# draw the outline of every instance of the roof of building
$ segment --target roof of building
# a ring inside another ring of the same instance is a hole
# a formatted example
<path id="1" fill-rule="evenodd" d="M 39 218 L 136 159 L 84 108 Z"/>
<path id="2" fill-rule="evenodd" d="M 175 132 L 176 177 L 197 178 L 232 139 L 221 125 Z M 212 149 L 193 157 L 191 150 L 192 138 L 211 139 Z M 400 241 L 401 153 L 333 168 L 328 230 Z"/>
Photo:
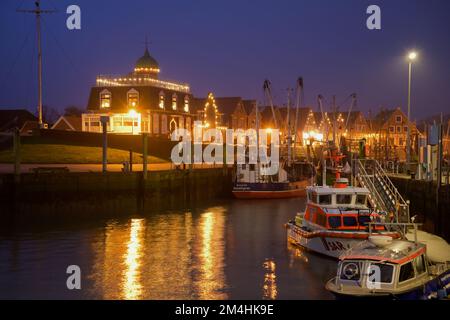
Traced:
<path id="1" fill-rule="evenodd" d="M 373 130 L 378 130 L 390 119 L 392 115 L 398 108 L 396 109 L 389 109 L 381 108 L 381 109 L 371 120 L 371 125 Z"/>
<path id="2" fill-rule="evenodd" d="M 13 109 L 1 110 L 0 108 L 0 131 L 9 131 L 16 127 L 22 128 L 26 121 L 37 121 L 37 117 L 32 114 L 32 113 L 25 109 Z"/>
<path id="3" fill-rule="evenodd" d="M 81 116 L 61 116 L 55 123 L 51 128 L 52 129 L 60 129 L 67 130 L 62 128 L 67 128 L 74 131 L 82 131 L 82 120 Z"/>
<path id="4" fill-rule="evenodd" d="M 158 63 L 149 53 L 148 48 L 146 48 L 146 49 L 143 56 L 138 59 L 135 66 L 137 68 L 155 68 L 155 69 L 159 68 L 159 64 Z"/>

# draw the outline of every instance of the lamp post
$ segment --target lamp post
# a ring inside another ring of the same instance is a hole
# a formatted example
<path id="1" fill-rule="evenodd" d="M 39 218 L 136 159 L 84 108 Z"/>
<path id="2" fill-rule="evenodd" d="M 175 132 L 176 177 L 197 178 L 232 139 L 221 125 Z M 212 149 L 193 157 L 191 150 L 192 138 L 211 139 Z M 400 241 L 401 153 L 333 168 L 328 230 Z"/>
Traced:
<path id="1" fill-rule="evenodd" d="M 410 170 L 411 154 L 411 131 L 410 127 L 411 97 L 411 89 L 412 69 L 412 65 L 413 61 L 417 58 L 417 53 L 413 51 L 408 54 L 408 62 L 409 60 L 408 67 L 408 96 L 407 117 L 407 129 L 406 150 L 406 162 L 407 162 L 406 166 L 408 171 Z"/>

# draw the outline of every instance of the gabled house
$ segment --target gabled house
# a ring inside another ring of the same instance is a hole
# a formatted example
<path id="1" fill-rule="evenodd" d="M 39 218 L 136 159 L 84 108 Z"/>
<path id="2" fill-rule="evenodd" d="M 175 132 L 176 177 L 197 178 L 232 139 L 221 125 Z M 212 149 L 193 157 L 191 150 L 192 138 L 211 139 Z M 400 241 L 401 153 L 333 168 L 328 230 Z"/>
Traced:
<path id="1" fill-rule="evenodd" d="M 416 145 L 418 140 L 418 135 L 420 134 L 414 122 L 408 121 L 406 114 L 398 107 L 394 109 L 382 109 L 370 122 L 371 131 L 374 136 L 374 145 L 372 148 L 375 156 L 387 159 L 397 159 L 401 161 L 406 159 L 406 149 L 408 125 L 410 129 L 411 144 L 413 153 L 417 151 Z"/>
<path id="2" fill-rule="evenodd" d="M 61 116 L 55 123 L 55 124 L 50 128 L 55 130 L 76 131 L 82 131 L 82 120 L 81 116 Z"/>

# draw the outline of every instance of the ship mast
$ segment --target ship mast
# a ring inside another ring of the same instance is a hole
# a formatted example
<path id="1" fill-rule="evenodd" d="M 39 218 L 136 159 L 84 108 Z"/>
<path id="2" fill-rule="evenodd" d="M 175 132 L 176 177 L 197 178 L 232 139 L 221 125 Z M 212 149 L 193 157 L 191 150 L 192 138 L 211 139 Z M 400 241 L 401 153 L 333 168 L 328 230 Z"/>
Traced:
<path id="1" fill-rule="evenodd" d="M 288 125 L 287 132 L 287 152 L 288 150 L 287 159 L 287 163 L 290 168 L 291 164 L 291 147 L 292 143 L 291 128 L 290 112 L 291 98 L 291 88 L 288 88 L 287 91 L 288 91 L 287 110 L 287 127 Z"/>
<path id="2" fill-rule="evenodd" d="M 296 98 L 296 110 L 294 126 L 295 133 L 294 134 L 294 138 L 295 142 L 294 143 L 294 160 L 296 160 L 296 154 L 297 156 L 296 149 L 296 145 L 298 144 L 298 140 L 300 139 L 298 136 L 298 119 L 299 115 L 300 99 L 304 100 L 303 99 L 303 78 L 301 77 L 297 79 Z"/>
<path id="3" fill-rule="evenodd" d="M 32 13 L 36 15 L 37 40 L 38 52 L 38 120 L 40 128 L 43 128 L 43 116 L 42 93 L 42 61 L 41 38 L 41 14 L 46 13 L 50 13 L 57 12 L 54 10 L 42 10 L 40 7 L 40 0 L 35 0 L 35 9 L 31 10 L 17 10 L 17 12 L 28 13 Z"/>

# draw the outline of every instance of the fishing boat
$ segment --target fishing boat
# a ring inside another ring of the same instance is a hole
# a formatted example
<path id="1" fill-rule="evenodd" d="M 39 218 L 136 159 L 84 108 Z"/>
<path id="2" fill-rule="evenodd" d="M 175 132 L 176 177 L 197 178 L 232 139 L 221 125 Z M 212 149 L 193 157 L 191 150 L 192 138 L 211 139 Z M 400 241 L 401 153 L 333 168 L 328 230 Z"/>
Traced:
<path id="1" fill-rule="evenodd" d="M 315 168 L 310 162 L 297 160 L 292 155 L 292 145 L 294 145 L 294 155 L 295 153 L 295 144 L 292 139 L 293 138 L 292 131 L 297 135 L 298 110 L 303 88 L 303 81 L 300 77 L 297 82 L 297 99 L 295 121 L 294 127 L 291 126 L 290 105 L 290 95 L 288 95 L 286 141 L 283 143 L 282 150 L 287 152 L 280 161 L 277 174 L 271 175 L 262 175 L 265 164 L 259 161 L 255 164 L 237 164 L 236 169 L 235 180 L 233 185 L 232 194 L 239 199 L 274 199 L 300 197 L 306 197 L 306 187 L 312 184 L 315 174 Z M 270 84 L 267 79 L 264 83 L 264 91 L 267 95 L 272 113 L 274 128 L 279 128 L 270 91 Z M 259 146 L 259 115 L 258 106 L 256 106 L 256 114 L 255 121 L 257 136 L 257 143 Z"/>
<path id="2" fill-rule="evenodd" d="M 439 242 L 434 238 L 434 242 L 426 244 L 418 241 L 417 236 L 414 242 L 405 238 L 399 239 L 394 239 L 390 237 L 374 237 L 370 236 L 367 240 L 345 252 L 340 258 L 336 276 L 327 282 L 326 289 L 340 299 L 357 298 L 374 298 L 416 300 L 433 299 L 444 299 L 450 296 L 450 247 L 441 237 Z M 430 248 L 438 255 L 432 256 L 428 254 Z"/>
<path id="3" fill-rule="evenodd" d="M 232 192 L 235 197 L 241 199 L 272 199 L 283 198 L 302 197 L 306 196 L 306 188 L 310 185 L 314 170 L 309 162 L 297 162 L 290 165 L 292 166 L 282 165 L 279 169 L 278 174 L 274 176 L 262 176 L 260 173 L 260 163 L 255 165 L 249 164 L 238 165 L 235 183 Z"/>

